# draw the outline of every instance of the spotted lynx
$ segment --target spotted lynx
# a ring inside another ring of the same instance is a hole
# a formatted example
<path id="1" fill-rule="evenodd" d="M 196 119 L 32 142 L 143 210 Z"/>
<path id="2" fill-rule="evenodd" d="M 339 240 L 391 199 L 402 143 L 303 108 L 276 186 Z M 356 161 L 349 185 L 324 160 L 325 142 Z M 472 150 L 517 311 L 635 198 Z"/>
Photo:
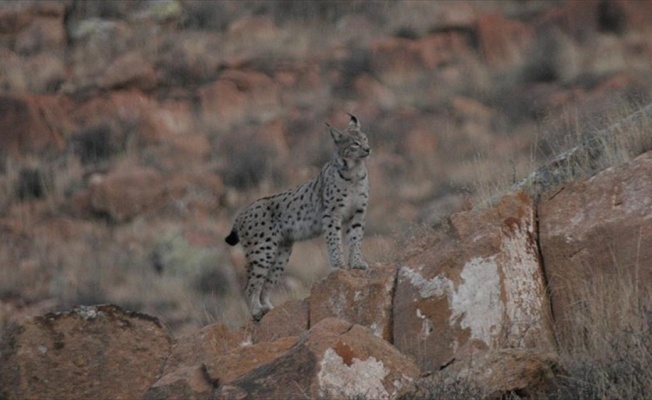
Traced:
<path id="1" fill-rule="evenodd" d="M 342 244 L 342 233 L 346 235 L 349 251 L 349 267 L 359 269 L 369 268 L 360 251 L 369 194 L 369 187 L 366 167 L 364 161 L 371 153 L 366 134 L 362 132 L 357 118 L 352 115 L 347 130 L 343 133 L 327 124 L 336 146 L 332 159 L 325 165 L 318 176 L 286 192 L 257 200 L 237 216 L 232 231 L 225 240 L 230 246 L 241 242 L 246 254 L 248 279 L 245 294 L 253 318 L 258 320 L 273 307 L 270 301 L 270 291 L 282 275 L 290 257 L 294 242 L 310 239 L 324 233 L 326 239 L 329 263 L 332 268 L 345 268 Z"/>

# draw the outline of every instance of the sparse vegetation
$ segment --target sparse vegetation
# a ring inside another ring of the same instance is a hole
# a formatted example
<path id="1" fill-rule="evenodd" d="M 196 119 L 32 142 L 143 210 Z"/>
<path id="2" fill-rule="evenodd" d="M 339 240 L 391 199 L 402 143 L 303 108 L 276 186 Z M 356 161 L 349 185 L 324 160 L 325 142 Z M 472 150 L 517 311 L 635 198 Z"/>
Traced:
<path id="1" fill-rule="evenodd" d="M 451 211 L 489 205 L 502 193 L 519 187 L 536 197 L 555 186 L 624 164 L 652 148 L 652 86 L 648 27 L 632 24 L 618 2 L 600 2 L 595 15 L 576 27 L 545 14 L 565 2 L 479 1 L 468 2 L 287 0 L 227 2 L 176 0 L 163 2 L 67 1 L 60 16 L 55 9 L 25 18 L 24 24 L 45 24 L 22 30 L 22 24 L 9 24 L 0 44 L 0 111 L 1 131 L 0 171 L 0 333 L 15 317 L 91 303 L 109 302 L 156 315 L 179 335 L 217 320 L 235 326 L 245 323 L 247 311 L 240 293 L 242 255 L 220 247 L 234 214 L 256 198 L 278 192 L 316 174 L 332 150 L 323 123 L 337 124 L 349 112 L 360 113 L 375 151 L 369 161 L 371 188 L 367 258 L 388 265 L 429 244 Z M 552 399 L 641 398 L 652 392 L 650 325 L 651 307 L 634 277 L 622 275 L 607 283 L 594 277 L 575 290 L 574 330 L 560 349 L 566 374 L 553 392 L 541 395 Z M 162 206 L 119 223 L 93 211 L 93 186 L 119 167 L 149 166 L 163 176 Z M 274 295 L 280 298 L 305 298 L 311 285 L 329 272 L 321 241 L 298 245 L 289 265 L 285 286 Z M 530 44 L 512 47 L 511 33 L 490 38 L 501 62 L 492 64 L 475 25 L 477 16 L 495 12 L 524 27 Z M 156 83 L 144 89 L 128 81 L 117 90 L 98 84 L 120 56 L 138 54 L 145 75 Z M 239 73 L 233 99 L 222 92 L 213 95 L 240 116 L 213 117 L 204 89 L 234 70 Z M 426 398 L 470 398 L 476 394 L 458 381 L 429 386 Z M 262 76 L 275 93 L 248 97 L 258 82 L 246 74 Z M 34 97 L 33 102 L 2 101 L 8 95 Z M 43 99 L 69 102 L 49 110 Z M 213 180 L 199 191 L 196 177 Z M 280 128 L 270 134 L 267 123 L 278 120 Z M 516 53 L 500 58 L 502 46 Z M 0 7 L 17 6 L 22 2 L 0 2 Z"/>

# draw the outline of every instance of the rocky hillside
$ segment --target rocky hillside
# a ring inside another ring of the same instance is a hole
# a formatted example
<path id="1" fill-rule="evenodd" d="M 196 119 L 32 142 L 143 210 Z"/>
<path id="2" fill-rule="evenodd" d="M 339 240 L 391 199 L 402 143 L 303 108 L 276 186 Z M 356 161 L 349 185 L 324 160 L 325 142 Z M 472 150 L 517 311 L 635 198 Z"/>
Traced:
<path id="1" fill-rule="evenodd" d="M 340 398 L 529 398 L 603 398 L 610 393 L 627 399 L 648 392 L 649 372 L 650 358 L 651 344 L 648 339 L 621 356 L 641 356 L 647 364 L 639 365 L 632 359 L 628 365 L 640 384 L 628 387 L 629 392 L 604 391 L 604 381 L 577 382 L 570 352 L 584 346 L 594 352 L 604 351 L 604 340 L 619 331 L 635 341 L 649 336 L 649 314 L 649 296 L 643 295 L 650 273 L 652 224 L 650 215 L 652 151 L 622 167 L 607 170 L 590 179 L 569 183 L 536 203 L 521 191 L 505 195 L 495 207 L 452 214 L 448 226 L 408 249 L 398 263 L 362 271 L 337 270 L 313 286 L 309 298 L 289 301 L 271 311 L 258 323 L 251 322 L 236 331 L 217 323 L 175 341 L 157 319 L 109 305 L 77 307 L 70 312 L 41 315 L 7 331 L 0 346 L 0 394 L 7 399 L 36 398 L 141 398 L 145 399 Z M 614 360 L 594 357 L 592 366 L 606 372 Z M 623 369 L 605 383 L 616 386 Z M 604 296 L 611 296 L 615 304 L 604 303 Z M 587 334 L 586 328 L 601 329 Z"/>
<path id="2" fill-rule="evenodd" d="M 264 395 L 270 381 L 287 382 L 277 396 L 337 397 L 341 387 L 346 397 L 453 396 L 439 391 L 444 380 L 466 395 L 547 391 L 572 398 L 618 397 L 616 380 L 640 395 L 652 379 L 630 371 L 649 371 L 648 359 L 625 354 L 648 354 L 647 307 L 641 284 L 646 278 L 649 195 L 645 172 L 652 147 L 649 100 L 652 90 L 651 2 L 631 0 L 559 1 L 321 1 L 279 0 L 236 2 L 181 0 L 100 2 L 91 0 L 3 1 L 0 5 L 0 244 L 1 397 L 24 398 L 40 392 L 52 397 L 183 397 Z M 250 325 L 240 291 L 244 280 L 242 253 L 222 244 L 236 212 L 254 199 L 290 187 L 315 174 L 330 155 L 332 145 L 323 124 L 345 125 L 348 111 L 358 115 L 375 151 L 368 162 L 372 194 L 363 250 L 373 267 L 368 273 L 329 272 L 321 239 L 297 245 L 284 281 L 272 298 L 280 306 L 257 326 Z M 519 371 L 500 364 L 511 360 L 546 378 L 523 381 L 508 376 L 467 384 L 468 368 Z M 594 377 L 605 378 L 598 386 L 565 385 L 569 382 L 591 382 Z M 128 360 L 144 352 L 143 365 Z M 520 191 L 503 196 L 515 183 Z"/>

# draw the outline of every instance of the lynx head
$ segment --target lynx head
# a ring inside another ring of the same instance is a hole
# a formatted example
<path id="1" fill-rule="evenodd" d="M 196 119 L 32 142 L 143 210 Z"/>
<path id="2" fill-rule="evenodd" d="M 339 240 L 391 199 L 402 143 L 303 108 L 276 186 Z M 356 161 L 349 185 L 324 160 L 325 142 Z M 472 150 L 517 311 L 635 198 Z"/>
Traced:
<path id="1" fill-rule="evenodd" d="M 331 135 L 337 147 L 337 152 L 341 158 L 351 160 L 361 160 L 369 156 L 371 151 L 366 134 L 361 130 L 361 126 L 357 118 L 349 113 L 351 118 L 349 123 L 345 132 L 342 132 L 327 124 Z"/>

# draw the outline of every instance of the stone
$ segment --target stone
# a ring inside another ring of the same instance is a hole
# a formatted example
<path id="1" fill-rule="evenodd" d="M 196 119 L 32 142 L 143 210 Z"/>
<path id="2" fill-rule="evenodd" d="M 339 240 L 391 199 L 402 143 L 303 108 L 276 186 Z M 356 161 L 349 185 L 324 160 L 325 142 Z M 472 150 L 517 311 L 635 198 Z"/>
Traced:
<path id="1" fill-rule="evenodd" d="M 652 277 L 652 246 L 644 244 L 652 242 L 652 181 L 648 178 L 652 172 L 652 152 L 647 152 L 624 166 L 609 168 L 588 179 L 569 183 L 552 190 L 544 196 L 539 206 L 540 234 L 540 244 L 550 288 L 552 308 L 560 340 L 567 343 L 571 338 L 573 331 L 573 319 L 582 309 L 576 309 L 581 291 L 587 289 L 592 282 L 601 281 L 617 283 L 630 278 L 634 283 L 630 290 L 646 290 Z"/>
<path id="2" fill-rule="evenodd" d="M 501 14 L 484 14 L 477 19 L 475 29 L 476 37 L 485 60 L 491 67 L 508 67 L 523 61 L 525 54 L 524 50 L 531 44 L 534 33 L 532 28 L 520 22 L 507 19 Z"/>
<path id="3" fill-rule="evenodd" d="M 232 330 L 221 324 L 213 324 L 205 327 L 195 334 L 178 339 L 174 345 L 162 371 L 166 375 L 183 368 L 206 364 L 211 360 L 223 355 L 231 352 L 248 341 L 243 331 L 239 330 Z"/>
<path id="4" fill-rule="evenodd" d="M 517 393 L 519 397 L 534 398 L 552 388 L 559 373 L 563 371 L 558 356 L 551 352 L 542 352 L 524 349 L 501 349 L 497 350 L 478 350 L 455 359 L 443 369 L 430 376 L 418 380 L 415 385 L 416 391 L 410 395 L 413 399 L 424 399 L 444 397 L 448 390 L 466 391 L 470 398 L 494 399 L 508 397 L 513 394 Z M 442 396 L 436 396 L 437 392 L 441 392 Z"/>
<path id="5" fill-rule="evenodd" d="M 59 115 L 63 114 L 61 105 L 53 98 L 46 96 L 36 96 L 8 94 L 0 94 L 0 119 L 5 127 L 0 133 L 0 148 L 7 153 L 14 154 L 49 148 L 55 150 L 61 150 L 64 146 L 64 141 L 59 126 L 61 122 L 51 119 L 53 112 Z"/>
<path id="6" fill-rule="evenodd" d="M 40 398 L 67 399 L 83 398 L 104 399 L 133 398 L 134 394 L 141 394 L 156 381 L 171 348 L 172 339 L 156 318 L 138 313 L 126 311 L 114 305 L 81 306 L 67 312 L 47 314 L 24 322 L 4 334 L 0 346 L 0 391 L 6 399 Z"/>
<path id="7" fill-rule="evenodd" d="M 209 400 L 212 392 L 218 383 L 210 381 L 204 365 L 190 367 L 183 367 L 162 377 L 143 394 L 142 400 L 170 400 L 174 399 L 183 400 Z"/>
<path id="8" fill-rule="evenodd" d="M 339 269 L 332 272 L 325 278 L 314 285 L 309 299 L 310 309 L 310 322 L 312 327 L 327 318 L 338 318 L 353 323 L 368 327 L 376 336 L 392 342 L 392 302 L 396 279 L 396 267 L 372 267 L 366 270 L 349 270 Z"/>
<path id="9" fill-rule="evenodd" d="M 106 215 L 116 222 L 124 222 L 144 213 L 155 210 L 163 205 L 165 201 L 165 182 L 163 176 L 153 168 L 143 167 L 132 167 L 124 166 L 105 175 L 97 175 L 91 180 L 90 187 L 91 205 L 95 213 Z"/>
<path id="10" fill-rule="evenodd" d="M 260 322 L 254 325 L 252 336 L 254 343 L 269 342 L 288 336 L 297 336 L 309 329 L 309 307 L 308 300 L 290 300 L 274 308 L 265 315 Z"/>
<path id="11" fill-rule="evenodd" d="M 145 90 L 154 88 L 157 82 L 156 72 L 150 62 L 139 52 L 134 51 L 119 56 L 108 66 L 98 80 L 99 86 L 104 89 L 127 88 L 135 88 Z"/>
<path id="12" fill-rule="evenodd" d="M 532 200 L 521 191 L 504 196 L 496 206 L 482 210 L 455 213 L 450 218 L 449 231 L 434 232 L 421 248 L 408 250 L 399 270 L 393 309 L 393 344 L 405 354 L 413 356 L 423 370 L 437 370 L 471 340 L 489 349 L 512 348 L 553 348 L 554 344 L 548 298 L 537 245 L 535 208 Z"/>
<path id="13" fill-rule="evenodd" d="M 370 398 L 394 398 L 404 391 L 419 375 L 419 369 L 410 358 L 402 354 L 390 344 L 374 335 L 369 329 L 333 318 L 328 318 L 321 321 L 300 337 L 299 342 L 279 357 L 253 370 L 247 374 L 218 389 L 215 394 L 215 399 L 256 398 L 275 398 L 294 399 L 305 398 L 336 399 L 363 396 Z"/>
<path id="14" fill-rule="evenodd" d="M 218 357 L 209 359 L 206 364 L 207 373 L 211 380 L 220 383 L 220 385 L 226 385 L 247 374 L 259 367 L 276 359 L 285 353 L 298 342 L 298 337 L 294 336 L 292 337 L 285 337 L 272 341 L 238 347 L 231 352 Z"/>

